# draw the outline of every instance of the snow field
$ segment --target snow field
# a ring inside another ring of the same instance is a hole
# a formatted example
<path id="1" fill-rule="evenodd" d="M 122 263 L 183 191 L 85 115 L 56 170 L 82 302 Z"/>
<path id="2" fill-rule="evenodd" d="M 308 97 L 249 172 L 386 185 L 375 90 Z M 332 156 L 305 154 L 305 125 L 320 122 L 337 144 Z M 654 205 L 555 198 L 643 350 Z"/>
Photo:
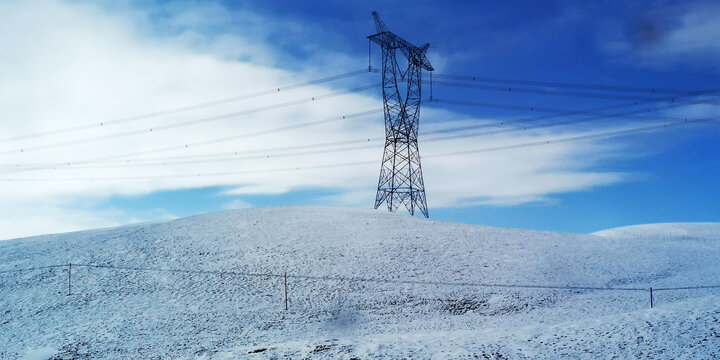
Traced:
<path id="1" fill-rule="evenodd" d="M 454 224 L 368 210 L 312 207 L 280 207 L 215 213 L 172 221 L 0 242 L 2 270 L 72 262 L 73 295 L 67 297 L 67 267 L 0 274 L 0 358 L 12 359 L 53 348 L 58 358 L 131 358 L 216 359 L 246 357 L 337 358 L 558 358 L 627 358 L 642 357 L 711 358 L 720 354 L 718 289 L 655 292 L 655 309 L 649 309 L 649 294 L 644 291 L 613 291 L 511 288 L 462 285 L 456 283 L 648 288 L 714 284 L 720 279 L 720 228 L 713 224 L 675 224 L 673 228 L 685 231 L 681 237 L 661 226 L 654 236 L 651 225 L 643 228 L 642 234 L 612 231 L 589 235 L 555 233 Z M 78 264 L 234 272 L 230 274 L 153 271 L 86 267 Z M 285 312 L 283 273 L 288 272 L 290 310 Z M 249 277 L 240 273 L 267 274 Z"/>

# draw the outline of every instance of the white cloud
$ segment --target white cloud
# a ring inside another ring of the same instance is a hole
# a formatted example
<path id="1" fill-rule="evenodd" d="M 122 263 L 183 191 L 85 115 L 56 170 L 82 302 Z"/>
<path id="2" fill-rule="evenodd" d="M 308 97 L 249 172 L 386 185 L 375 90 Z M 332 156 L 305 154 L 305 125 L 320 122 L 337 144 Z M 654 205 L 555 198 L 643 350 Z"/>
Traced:
<path id="1" fill-rule="evenodd" d="M 221 25 L 229 21 L 222 6 L 197 2 L 185 7 L 174 7 L 158 23 L 150 24 L 152 17 L 135 8 L 111 13 L 100 6 L 49 1 L 13 1 L 0 3 L 0 33 L 13 35 L 0 37 L 0 94 L 1 138 L 77 126 L 205 102 L 361 68 L 364 61 L 350 61 L 343 55 L 297 72 L 280 69 L 275 64 L 291 61 L 262 36 L 262 25 L 273 26 L 274 22 L 249 13 L 244 17 L 253 23 L 246 37 L 212 25 L 215 18 Z M 147 156 L 183 156 L 311 144 L 318 142 L 369 139 L 374 148 L 289 157 L 275 156 L 222 163 L 214 162 L 186 164 L 181 166 L 82 168 L 1 173 L 0 178 L 14 178 L 0 187 L 0 238 L 114 225 L 138 217 L 112 209 L 104 213 L 75 206 L 78 201 L 105 199 L 114 195 L 137 195 L 163 190 L 211 186 L 230 186 L 229 195 L 278 194 L 301 189 L 332 189 L 339 194 L 317 200 L 363 206 L 372 206 L 382 150 L 383 127 L 381 114 L 238 140 L 182 149 L 182 144 L 248 133 L 377 108 L 382 106 L 374 95 L 353 94 L 296 106 L 161 131 L 103 141 L 0 156 L 0 165 L 65 162 L 180 145 L 180 149 Z M 526 151 L 521 149 L 452 157 L 429 157 L 423 162 L 429 203 L 433 208 L 474 204 L 514 204 L 546 200 L 552 194 L 581 190 L 621 181 L 623 174 L 592 170 L 595 163 L 610 155 L 605 147 L 592 143 L 565 143 Z M 177 114 L 35 139 L 0 143 L 0 152 L 143 129 L 310 97 L 334 91 L 331 85 L 317 85 L 299 90 Z M 442 142 L 421 142 L 422 155 L 523 142 L 576 133 L 528 132 Z M 349 167 L 280 172 L 250 172 L 229 176 L 100 181 L 60 181 L 65 178 L 139 177 L 303 167 L 377 159 L 377 164 Z M 483 121 L 441 110 L 423 109 L 423 122 L 428 129 Z M 366 75 L 340 87 L 378 82 L 376 75 Z M 38 182 L 16 181 L 23 178 L 54 180 Z M 227 204 L 234 208 L 250 205 L 240 201 Z"/>
<path id="2" fill-rule="evenodd" d="M 654 67 L 664 67 L 680 64 L 700 65 L 717 68 L 717 58 L 720 54 L 720 5 L 712 2 L 683 2 L 663 7 L 655 8 L 650 7 L 644 15 L 633 19 L 633 23 L 625 24 L 614 23 L 609 25 L 612 30 L 602 32 L 599 42 L 600 48 L 607 53 L 637 64 Z"/>
<path id="3" fill-rule="evenodd" d="M 235 199 L 223 205 L 223 208 L 228 210 L 232 210 L 250 208 L 253 206 L 248 202 L 241 199 Z"/>
<path id="4" fill-rule="evenodd" d="M 78 205 L 66 199 L 49 198 L 45 199 L 9 199 L 3 195 L 2 208 L 0 208 L 0 240 L 13 238 L 52 233 L 59 233 L 121 225 L 126 222 L 140 222 L 148 219 L 128 218 L 118 211 L 111 209 L 99 212 L 75 207 Z"/>

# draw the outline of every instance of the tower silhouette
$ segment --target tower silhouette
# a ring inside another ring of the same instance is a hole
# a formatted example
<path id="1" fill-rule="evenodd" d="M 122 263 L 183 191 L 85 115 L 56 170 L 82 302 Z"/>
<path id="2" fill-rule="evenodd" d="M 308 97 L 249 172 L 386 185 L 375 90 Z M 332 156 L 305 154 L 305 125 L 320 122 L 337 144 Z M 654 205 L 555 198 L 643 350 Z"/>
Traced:
<path id="1" fill-rule="evenodd" d="M 388 30 L 386 26 L 377 13 L 373 13 L 377 33 L 367 38 L 382 47 L 382 80 L 385 132 L 385 144 L 375 202 L 376 209 L 385 202 L 389 211 L 394 212 L 402 203 L 413 216 L 418 209 L 425 217 L 429 217 L 427 205 L 417 138 L 421 100 L 421 77 L 423 69 L 430 71 L 434 70 L 426 57 L 426 52 L 429 46 L 417 47 Z M 398 63 L 397 50 L 404 56 Z M 403 66 L 403 60 L 407 60 L 407 67 Z"/>

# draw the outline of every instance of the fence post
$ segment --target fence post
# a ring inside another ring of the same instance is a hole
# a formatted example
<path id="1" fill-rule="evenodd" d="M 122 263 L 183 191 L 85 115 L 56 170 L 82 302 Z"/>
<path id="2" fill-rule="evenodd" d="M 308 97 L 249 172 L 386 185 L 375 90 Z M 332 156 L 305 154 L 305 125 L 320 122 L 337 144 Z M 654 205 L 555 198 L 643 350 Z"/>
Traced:
<path id="1" fill-rule="evenodd" d="M 651 286 L 650 288 L 650 300 L 651 308 L 653 308 L 653 291 Z"/>
<path id="2" fill-rule="evenodd" d="M 70 296 L 71 294 L 71 263 L 69 263 L 68 266 L 68 291 L 67 296 Z"/>
<path id="3" fill-rule="evenodd" d="M 285 298 L 285 310 L 288 310 L 288 293 L 287 276 L 287 272 L 285 272 L 284 275 L 284 280 Z"/>

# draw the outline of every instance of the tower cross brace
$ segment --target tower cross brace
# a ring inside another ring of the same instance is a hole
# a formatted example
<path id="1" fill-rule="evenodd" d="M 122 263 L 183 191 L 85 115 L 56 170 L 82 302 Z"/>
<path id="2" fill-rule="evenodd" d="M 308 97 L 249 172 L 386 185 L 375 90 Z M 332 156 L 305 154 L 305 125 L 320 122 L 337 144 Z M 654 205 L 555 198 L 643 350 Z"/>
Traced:
<path id="1" fill-rule="evenodd" d="M 418 143 L 419 112 L 421 103 L 421 80 L 422 70 L 434 71 L 425 54 L 430 44 L 417 47 L 388 30 L 386 26 L 377 13 L 373 12 L 377 33 L 367 37 L 370 41 L 380 45 L 382 50 L 382 80 L 385 133 L 385 144 L 375 202 L 376 210 L 385 202 L 389 212 L 395 212 L 400 205 L 404 205 L 412 216 L 416 210 L 421 212 L 425 218 L 429 217 L 424 186 Z M 407 68 L 401 66 L 396 55 L 398 49 L 407 60 Z"/>

